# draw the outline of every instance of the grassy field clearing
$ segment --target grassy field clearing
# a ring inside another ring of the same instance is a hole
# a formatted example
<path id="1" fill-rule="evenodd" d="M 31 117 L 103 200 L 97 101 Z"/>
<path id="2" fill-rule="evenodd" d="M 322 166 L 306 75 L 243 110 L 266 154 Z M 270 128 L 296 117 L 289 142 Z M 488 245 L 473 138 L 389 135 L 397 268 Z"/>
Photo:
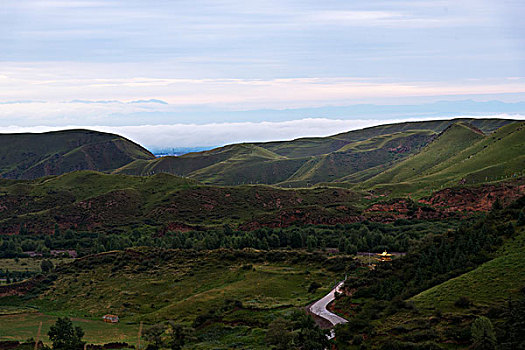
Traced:
<path id="1" fill-rule="evenodd" d="M 220 344 L 228 344 L 229 348 L 241 343 L 253 349 L 265 349 L 264 339 L 265 327 L 278 315 L 287 313 L 296 308 L 305 306 L 324 295 L 336 280 L 342 278 L 343 272 L 335 272 L 338 260 L 304 252 L 280 252 L 278 258 L 268 257 L 263 252 L 196 252 L 174 251 L 162 257 L 155 251 L 144 252 L 130 251 L 107 253 L 97 257 L 77 260 L 56 270 L 57 279 L 50 283 L 35 299 L 0 298 L 0 305 L 4 305 L 5 313 L 0 318 L 0 340 L 24 340 L 35 335 L 39 322 L 44 322 L 44 335 L 57 316 L 69 316 L 86 331 L 86 341 L 97 344 L 119 341 L 135 344 L 139 324 L 142 320 L 145 329 L 158 322 L 169 320 L 195 328 L 200 349 L 214 349 Z M 121 322 L 117 325 L 109 325 L 102 322 L 101 316 L 108 313 L 119 315 Z M 310 287 L 314 281 L 322 286 L 311 291 Z M 196 323 L 198 318 L 205 324 Z"/>
<path id="2" fill-rule="evenodd" d="M 42 323 L 41 340 L 49 344 L 47 334 L 49 327 L 56 322 L 57 316 L 48 315 L 36 312 L 31 313 L 24 313 L 9 315 L 0 315 L 0 340 L 16 340 L 20 341 L 36 337 L 40 321 Z M 131 344 L 136 344 L 139 325 L 128 325 L 123 323 L 115 324 L 109 324 L 105 323 L 101 320 L 96 320 L 77 318 L 72 319 L 75 326 L 80 326 L 85 331 L 85 335 L 84 339 L 89 343 L 99 344 L 111 341 L 127 342 Z"/>
<path id="3" fill-rule="evenodd" d="M 42 258 L 20 258 L 16 259 L 10 258 L 0 259 L 0 269 L 5 270 L 7 269 L 11 272 L 22 272 L 26 271 L 33 272 L 40 272 L 41 268 Z M 55 266 L 73 261 L 73 259 L 69 258 L 51 258 L 49 259 L 53 264 Z"/>

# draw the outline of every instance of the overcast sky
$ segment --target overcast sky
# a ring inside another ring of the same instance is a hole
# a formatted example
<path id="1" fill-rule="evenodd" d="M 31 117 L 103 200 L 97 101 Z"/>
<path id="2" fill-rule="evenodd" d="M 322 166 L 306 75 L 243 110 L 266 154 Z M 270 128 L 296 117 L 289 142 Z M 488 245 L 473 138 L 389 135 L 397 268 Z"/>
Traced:
<path id="1" fill-rule="evenodd" d="M 399 120 L 415 117 L 398 112 L 395 118 L 352 114 L 335 116 L 324 110 L 314 108 L 329 106 L 420 104 L 443 100 L 459 100 L 525 102 L 525 2 L 520 0 L 412 1 L 325 0 L 299 1 L 282 0 L 240 1 L 225 0 L 155 1 L 114 0 L 94 1 L 58 0 L 54 1 L 0 0 L 0 132 L 72 126 L 111 126 L 111 131 L 141 130 L 154 136 L 135 139 L 149 147 L 162 140 L 164 146 L 198 146 L 216 142 L 228 143 L 228 134 L 233 135 L 230 142 L 283 138 L 337 132 L 366 123 L 379 123 L 378 119 Z M 264 110 L 300 109 L 307 114 L 275 120 L 265 116 Z M 192 125 L 200 125 L 199 132 L 185 132 L 183 137 L 172 130 L 192 130 Z M 257 132 L 241 132 L 249 126 Z"/>

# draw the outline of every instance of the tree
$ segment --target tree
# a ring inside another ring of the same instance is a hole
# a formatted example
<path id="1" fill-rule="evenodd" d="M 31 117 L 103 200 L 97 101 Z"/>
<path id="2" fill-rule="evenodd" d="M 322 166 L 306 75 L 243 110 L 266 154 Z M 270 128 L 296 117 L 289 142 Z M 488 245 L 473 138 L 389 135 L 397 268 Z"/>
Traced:
<path id="1" fill-rule="evenodd" d="M 266 336 L 266 342 L 269 344 L 274 346 L 274 349 L 281 350 L 285 350 L 290 349 L 290 345 L 293 339 L 293 334 L 290 329 L 290 322 L 282 317 L 279 317 L 272 322 L 269 326 Z"/>
<path id="2" fill-rule="evenodd" d="M 84 332 L 81 327 L 77 326 L 74 327 L 70 319 L 65 317 L 63 318 L 58 318 L 55 324 L 50 327 L 48 334 L 49 338 L 52 342 L 52 348 L 59 350 L 82 350 L 85 343 L 82 339 Z"/>
<path id="3" fill-rule="evenodd" d="M 487 317 L 481 316 L 476 319 L 473 323 L 471 327 L 471 332 L 473 343 L 473 348 L 478 349 L 495 349 L 496 341 L 495 333 L 493 326 L 491 322 Z"/>
<path id="4" fill-rule="evenodd" d="M 41 263 L 41 270 L 44 274 L 48 273 L 52 271 L 54 267 L 52 262 L 49 260 L 47 259 L 43 259 Z"/>
<path id="5" fill-rule="evenodd" d="M 525 225 L 525 213 L 522 209 L 522 211 L 520 211 L 517 221 L 517 226 L 521 226 Z"/>
<path id="6" fill-rule="evenodd" d="M 522 331 L 525 329 L 525 295 L 522 294 L 521 298 L 514 300 L 509 299 L 505 316 L 504 331 L 505 337 L 501 349 L 525 349 L 525 332 Z M 525 288 L 521 291 L 525 294 Z"/>
<path id="7" fill-rule="evenodd" d="M 189 330 L 183 326 L 172 321 L 168 321 L 167 323 L 160 323 L 153 326 L 144 333 L 145 338 L 150 342 L 147 349 L 163 349 L 168 348 L 172 350 L 180 350 L 185 344 L 188 337 Z"/>
<path id="8" fill-rule="evenodd" d="M 355 245 L 351 244 L 350 240 L 347 239 L 345 243 L 345 253 L 349 255 L 353 255 L 357 254 L 357 248 Z"/>
<path id="9" fill-rule="evenodd" d="M 311 252 L 312 251 L 317 247 L 317 239 L 314 237 L 316 236 L 309 235 L 306 240 L 307 250 Z"/>
<path id="10" fill-rule="evenodd" d="M 185 344 L 187 336 L 187 331 L 182 325 L 174 323 L 173 321 L 168 321 L 168 328 L 166 331 L 168 338 L 167 344 L 171 350 L 178 350 L 182 349 Z"/>
<path id="11" fill-rule="evenodd" d="M 266 336 L 267 343 L 273 346 L 273 349 L 284 350 L 315 350 L 328 348 L 329 342 L 327 338 L 327 332 L 319 328 L 315 323 L 311 316 L 300 311 L 296 310 L 286 318 L 279 317 L 270 324 Z"/>

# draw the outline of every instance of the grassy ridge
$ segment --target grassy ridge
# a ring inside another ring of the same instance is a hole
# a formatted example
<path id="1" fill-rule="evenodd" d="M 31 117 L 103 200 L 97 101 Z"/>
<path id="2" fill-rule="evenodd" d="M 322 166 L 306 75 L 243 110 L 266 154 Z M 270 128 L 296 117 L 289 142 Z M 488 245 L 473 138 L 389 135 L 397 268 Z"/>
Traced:
<path id="1" fill-rule="evenodd" d="M 208 184 L 235 185 L 246 183 L 255 183 L 276 184 L 286 187 L 300 187 L 318 183 L 338 181 L 360 181 L 370 178 L 408 156 L 416 153 L 439 133 L 454 123 L 470 122 L 477 128 L 489 132 L 513 121 L 508 120 L 492 119 L 457 119 L 452 120 L 390 124 L 358 130 L 322 138 L 303 138 L 291 141 L 277 142 L 235 144 L 203 152 L 192 153 L 176 157 L 165 157 L 149 161 L 139 160 L 119 168 L 114 172 L 135 175 L 148 175 L 164 172 L 191 177 Z"/>
<path id="2" fill-rule="evenodd" d="M 0 212 L 0 221 L 3 233 L 18 233 L 23 226 L 30 232 L 52 233 L 56 222 L 62 228 L 74 227 L 81 230 L 126 230 L 144 225 L 150 225 L 162 229 L 171 224 L 209 226 L 221 226 L 227 223 L 237 225 L 256 220 L 260 217 L 276 218 L 280 215 L 294 215 L 293 221 L 303 222 L 313 220 L 320 223 L 331 220 L 348 220 L 348 215 L 357 215 L 353 205 L 361 196 L 352 190 L 327 188 L 289 190 L 267 186 L 244 186 L 228 187 L 204 186 L 194 180 L 163 173 L 146 177 L 101 174 L 96 172 L 83 171 L 29 181 L 0 181 L 0 191 L 2 195 L 4 210 Z"/>
<path id="3" fill-rule="evenodd" d="M 136 159 L 151 159 L 155 157 L 144 148 L 120 136 L 116 135 L 86 130 L 64 130 L 66 131 L 51 132 L 39 134 L 0 134 L 0 141 L 0 176 L 6 178 L 31 179 L 49 175 L 66 173 L 71 171 L 88 169 L 102 171 L 111 171 Z"/>
<path id="4" fill-rule="evenodd" d="M 525 157 L 523 153 L 525 146 L 525 123 L 514 123 L 500 128 L 492 134 L 484 136 L 477 131 L 464 124 L 455 124 L 445 131 L 434 141 L 417 154 L 389 169 L 362 183 L 357 187 L 403 192 L 416 192 L 421 189 L 436 188 L 458 184 L 477 184 L 521 175 L 525 166 Z"/>
<path id="5" fill-rule="evenodd" d="M 483 138 L 483 136 L 465 124 L 459 123 L 451 126 L 447 129 L 435 140 L 426 147 L 419 153 L 413 156 L 392 168 L 365 182 L 362 186 L 372 186 L 377 184 L 403 182 L 420 176 L 434 167 L 440 164 Z"/>

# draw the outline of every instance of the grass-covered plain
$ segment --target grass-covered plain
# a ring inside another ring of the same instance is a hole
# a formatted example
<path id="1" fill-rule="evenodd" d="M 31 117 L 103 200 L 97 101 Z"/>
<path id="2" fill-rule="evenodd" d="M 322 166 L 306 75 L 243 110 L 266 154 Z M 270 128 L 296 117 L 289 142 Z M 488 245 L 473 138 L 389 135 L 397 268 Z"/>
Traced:
<path id="1" fill-rule="evenodd" d="M 44 343 L 50 344 L 47 335 L 50 326 L 56 322 L 58 316 L 40 313 L 35 311 L 28 312 L 22 308 L 17 311 L 14 308 L 10 314 L 0 314 L 0 341 L 11 340 L 20 341 L 24 341 L 30 338 L 36 339 L 40 322 L 42 322 L 41 339 Z M 102 344 L 110 342 L 126 342 L 130 344 L 137 344 L 139 325 L 135 324 L 130 325 L 125 323 L 113 324 L 105 323 L 98 319 L 72 318 L 73 324 L 82 328 L 85 332 L 84 339 L 90 343 L 97 344 Z"/>

